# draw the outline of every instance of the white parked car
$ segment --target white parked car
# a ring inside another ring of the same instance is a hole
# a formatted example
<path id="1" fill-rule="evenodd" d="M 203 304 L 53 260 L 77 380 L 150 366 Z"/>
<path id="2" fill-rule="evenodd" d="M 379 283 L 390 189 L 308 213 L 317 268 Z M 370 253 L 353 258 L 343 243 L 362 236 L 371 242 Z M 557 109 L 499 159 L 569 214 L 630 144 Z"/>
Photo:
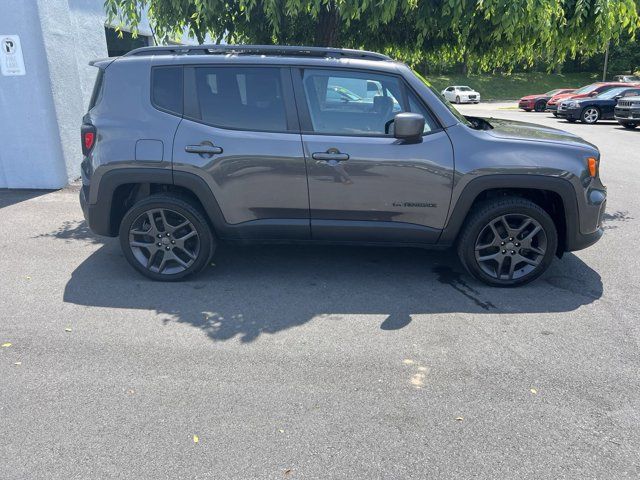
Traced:
<path id="1" fill-rule="evenodd" d="M 444 98 L 451 102 L 460 103 L 479 103 L 480 99 L 480 94 L 476 91 L 467 86 L 449 86 L 441 92 Z"/>

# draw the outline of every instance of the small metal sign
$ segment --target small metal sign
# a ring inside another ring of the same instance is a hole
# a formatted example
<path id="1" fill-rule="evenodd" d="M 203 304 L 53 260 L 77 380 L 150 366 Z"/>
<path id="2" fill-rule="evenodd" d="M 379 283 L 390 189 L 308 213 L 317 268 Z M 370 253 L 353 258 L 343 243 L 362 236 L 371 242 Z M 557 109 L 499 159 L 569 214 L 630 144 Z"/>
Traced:
<path id="1" fill-rule="evenodd" d="M 17 35 L 0 35 L 0 70 L 3 76 L 18 76 L 26 74 L 23 56 L 19 36 Z"/>

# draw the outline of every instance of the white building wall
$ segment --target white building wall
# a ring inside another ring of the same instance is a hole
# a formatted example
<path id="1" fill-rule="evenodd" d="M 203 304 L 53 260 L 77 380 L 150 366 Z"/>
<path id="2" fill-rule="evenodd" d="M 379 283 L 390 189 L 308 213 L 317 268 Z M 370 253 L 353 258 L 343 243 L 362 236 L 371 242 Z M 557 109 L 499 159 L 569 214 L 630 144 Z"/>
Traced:
<path id="1" fill-rule="evenodd" d="M 0 76 L 0 188 L 60 188 L 78 177 L 81 162 L 80 125 L 90 99 L 97 70 L 87 64 L 91 60 L 108 56 L 104 28 L 106 17 L 103 8 L 103 0 L 0 0 L 0 35 L 20 35 L 26 72 L 24 76 Z M 152 35 L 148 23 L 144 22 L 140 27 L 140 35 Z"/>
<path id="2" fill-rule="evenodd" d="M 68 177 L 66 172 L 53 100 L 47 56 L 44 50 L 44 41 L 40 25 L 38 6 L 34 0 L 1 0 L 0 5 L 0 35 L 15 34 L 20 36 L 26 72 L 24 76 L 0 76 L 0 188 L 55 188 L 65 185 Z"/>

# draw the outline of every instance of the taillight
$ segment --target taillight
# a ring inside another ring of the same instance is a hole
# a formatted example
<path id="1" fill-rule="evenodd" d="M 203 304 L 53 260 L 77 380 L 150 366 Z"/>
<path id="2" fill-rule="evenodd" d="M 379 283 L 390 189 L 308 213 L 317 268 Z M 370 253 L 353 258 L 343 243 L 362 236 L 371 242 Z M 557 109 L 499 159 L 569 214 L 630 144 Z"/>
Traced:
<path id="1" fill-rule="evenodd" d="M 83 124 L 81 128 L 81 135 L 82 151 L 84 156 L 88 155 L 94 147 L 96 138 L 96 129 L 93 125 L 89 124 Z"/>

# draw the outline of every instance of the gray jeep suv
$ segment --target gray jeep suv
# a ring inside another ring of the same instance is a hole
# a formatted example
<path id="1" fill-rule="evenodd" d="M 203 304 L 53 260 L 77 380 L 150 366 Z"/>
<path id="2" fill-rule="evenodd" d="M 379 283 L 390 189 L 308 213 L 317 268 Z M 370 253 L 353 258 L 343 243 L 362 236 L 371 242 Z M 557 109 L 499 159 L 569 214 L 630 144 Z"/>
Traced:
<path id="1" fill-rule="evenodd" d="M 82 126 L 83 150 L 81 204 L 89 227 L 98 235 L 119 236 L 124 255 L 135 269 L 154 280 L 178 280 L 206 268 L 219 242 L 290 242 L 405 246 L 437 248 L 456 247 L 463 266 L 475 277 L 496 287 L 525 284 L 542 274 L 556 255 L 590 246 L 599 239 L 607 192 L 598 175 L 599 153 L 598 148 L 569 133 L 530 124 L 460 116 L 428 83 L 408 67 L 380 54 L 363 51 L 301 47 L 252 46 L 142 47 L 122 57 L 91 62 L 99 71 L 92 100 Z"/>

